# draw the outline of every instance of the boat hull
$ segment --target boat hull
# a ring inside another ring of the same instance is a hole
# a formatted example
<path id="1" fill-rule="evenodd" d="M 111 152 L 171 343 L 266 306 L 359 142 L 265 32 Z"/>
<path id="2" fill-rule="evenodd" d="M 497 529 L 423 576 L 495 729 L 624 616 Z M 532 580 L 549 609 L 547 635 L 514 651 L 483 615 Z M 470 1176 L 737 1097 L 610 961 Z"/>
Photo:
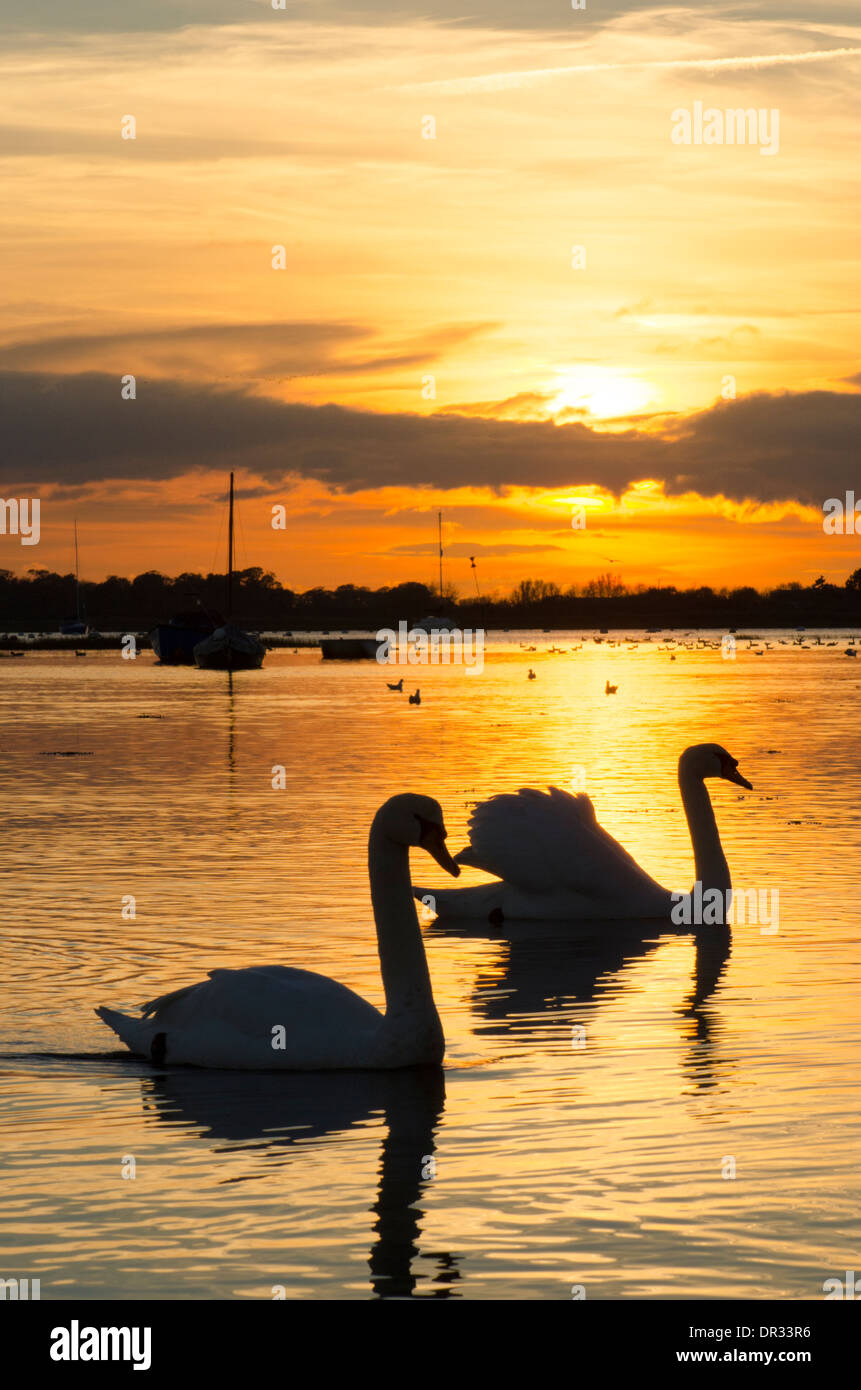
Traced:
<path id="1" fill-rule="evenodd" d="M 161 663 L 167 665 L 184 665 L 193 666 L 195 663 L 194 648 L 211 635 L 211 628 L 195 628 L 166 624 L 157 627 L 149 634 L 153 650 Z"/>
<path id="2" fill-rule="evenodd" d="M 218 629 L 194 647 L 194 661 L 199 669 L 233 671 L 237 670 L 258 669 L 262 666 L 266 648 L 254 635 L 230 626 L 226 626 Z"/>

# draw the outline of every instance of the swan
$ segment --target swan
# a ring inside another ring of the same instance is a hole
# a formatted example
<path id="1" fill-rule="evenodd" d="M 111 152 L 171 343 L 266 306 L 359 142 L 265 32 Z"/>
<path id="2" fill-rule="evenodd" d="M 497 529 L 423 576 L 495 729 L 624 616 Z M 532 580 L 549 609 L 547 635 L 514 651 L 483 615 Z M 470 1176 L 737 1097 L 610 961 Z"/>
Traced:
<path id="1" fill-rule="evenodd" d="M 672 893 L 655 882 L 598 822 L 592 802 L 585 794 L 574 795 L 553 787 L 546 793 L 530 788 L 494 797 L 476 807 L 469 821 L 470 845 L 456 856 L 456 861 L 492 873 L 501 881 L 457 890 L 414 889 L 416 897 L 431 894 L 440 917 L 545 920 L 602 920 L 669 918 L 674 904 Z M 718 777 L 752 791 L 752 786 L 738 771 L 738 761 L 717 743 L 688 746 L 678 761 L 678 782 L 693 845 L 697 881 L 706 889 L 731 890 L 731 881 L 705 780 Z"/>
<path id="2" fill-rule="evenodd" d="M 137 1019 L 103 1006 L 94 1011 L 134 1053 L 156 1061 L 228 1069 L 290 1070 L 383 1069 L 441 1063 L 445 1051 L 444 1036 L 433 998 L 424 945 L 411 892 L 409 846 L 420 846 L 454 877 L 461 872 L 445 845 L 446 834 L 440 804 L 426 796 L 403 794 L 390 799 L 376 812 L 369 836 L 369 871 L 386 1005 L 385 1015 L 339 982 L 309 971 L 279 965 L 210 971 L 208 979 L 144 1003 Z"/>

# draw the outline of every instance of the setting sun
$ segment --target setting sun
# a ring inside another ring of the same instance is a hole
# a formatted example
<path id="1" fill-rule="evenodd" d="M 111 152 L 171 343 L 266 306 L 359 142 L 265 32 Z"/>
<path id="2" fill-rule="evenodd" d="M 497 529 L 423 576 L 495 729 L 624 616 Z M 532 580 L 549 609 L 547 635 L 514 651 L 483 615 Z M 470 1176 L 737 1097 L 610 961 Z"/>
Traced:
<path id="1" fill-rule="evenodd" d="M 567 368 L 560 372 L 554 385 L 555 394 L 550 407 L 553 415 L 569 411 L 585 411 L 596 419 L 616 419 L 634 414 L 656 405 L 657 390 L 652 384 L 631 376 L 627 376 L 612 368 L 589 367 L 584 369 Z"/>

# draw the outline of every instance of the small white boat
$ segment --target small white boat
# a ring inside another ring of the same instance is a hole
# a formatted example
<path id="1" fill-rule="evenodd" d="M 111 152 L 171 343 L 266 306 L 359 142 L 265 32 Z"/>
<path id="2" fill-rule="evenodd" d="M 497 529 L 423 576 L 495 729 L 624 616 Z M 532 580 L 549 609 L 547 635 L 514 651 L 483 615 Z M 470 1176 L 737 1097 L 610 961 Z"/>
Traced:
<path id="1" fill-rule="evenodd" d="M 457 631 L 457 623 L 452 619 L 444 617 L 442 618 L 432 616 L 428 616 L 415 623 L 413 626 L 415 630 L 421 630 L 429 634 L 440 631 L 444 632 Z"/>

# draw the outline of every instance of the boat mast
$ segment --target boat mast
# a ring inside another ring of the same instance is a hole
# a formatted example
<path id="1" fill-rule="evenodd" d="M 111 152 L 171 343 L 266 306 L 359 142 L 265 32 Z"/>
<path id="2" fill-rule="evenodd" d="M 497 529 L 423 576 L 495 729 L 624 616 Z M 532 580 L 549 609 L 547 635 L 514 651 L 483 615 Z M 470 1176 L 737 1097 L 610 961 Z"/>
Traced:
<path id="1" fill-rule="evenodd" d="M 440 602 L 443 603 L 443 571 L 442 564 L 443 558 L 442 535 L 442 511 L 438 512 L 438 531 L 439 553 L 439 588 Z"/>
<path id="2" fill-rule="evenodd" d="M 75 518 L 74 525 L 75 549 L 75 570 L 76 592 L 76 618 L 79 623 L 81 620 L 80 596 L 79 581 L 79 562 L 78 543 L 77 522 Z"/>
<path id="3" fill-rule="evenodd" d="M 228 554 L 227 618 L 229 622 L 232 616 L 232 591 L 233 569 L 234 529 L 234 474 L 232 470 L 230 476 L 229 505 Z"/>

